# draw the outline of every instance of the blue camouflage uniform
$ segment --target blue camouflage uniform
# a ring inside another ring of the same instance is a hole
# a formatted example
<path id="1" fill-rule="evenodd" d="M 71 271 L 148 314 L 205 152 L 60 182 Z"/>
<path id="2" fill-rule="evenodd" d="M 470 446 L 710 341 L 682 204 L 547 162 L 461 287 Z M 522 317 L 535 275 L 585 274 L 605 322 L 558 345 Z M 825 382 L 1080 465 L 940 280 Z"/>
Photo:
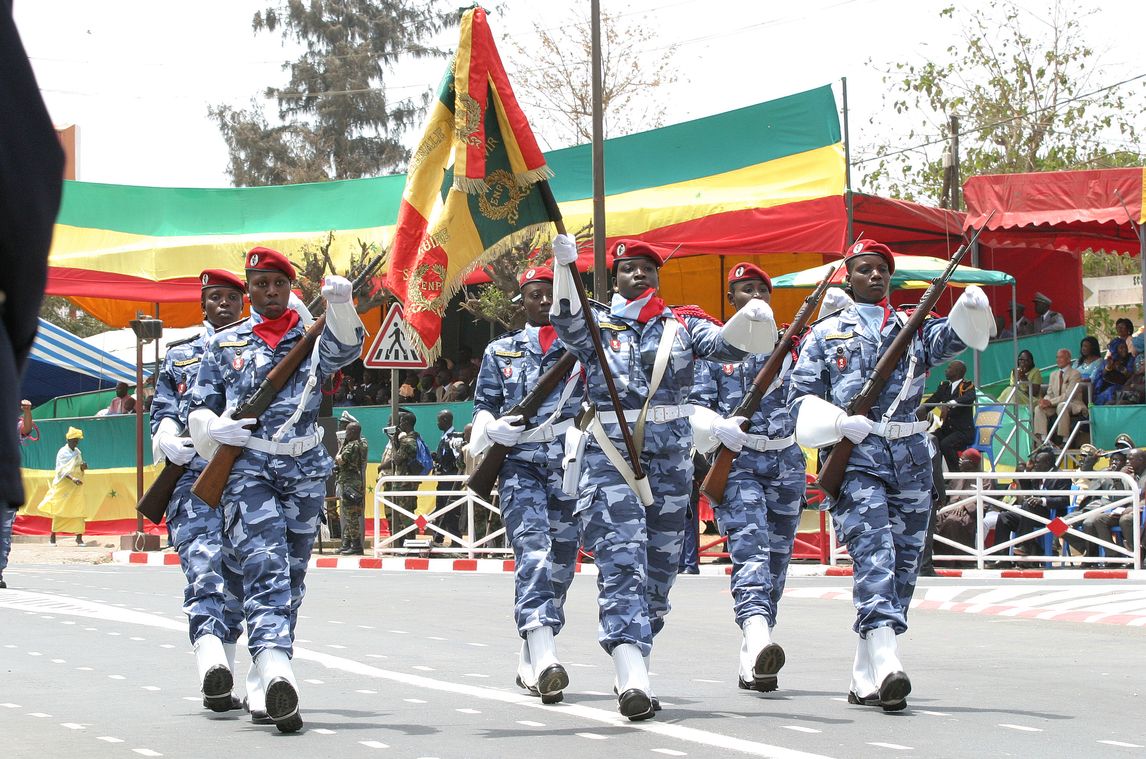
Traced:
<path id="1" fill-rule="evenodd" d="M 191 487 L 207 463 L 196 454 L 177 483 L 166 512 L 166 522 L 171 543 L 177 551 L 187 583 L 184 593 L 184 611 L 189 619 L 189 636 L 192 643 L 204 635 L 214 635 L 226 643 L 235 643 L 242 632 L 242 579 L 234 556 L 223 551 L 222 510 L 211 508 L 191 493 Z M 215 330 L 208 322 L 206 332 L 190 339 L 170 344 L 157 377 L 150 415 L 151 432 L 154 436 L 163 420 L 169 418 L 186 430 L 190 390 L 195 380 L 206 344 Z"/>
<path id="2" fill-rule="evenodd" d="M 665 374 L 651 401 L 640 459 L 653 493 L 654 504 L 646 509 L 594 438 L 588 441 L 581 468 L 576 513 L 580 517 L 583 543 L 592 550 L 598 570 L 599 642 L 609 654 L 620 644 L 635 644 L 645 657 L 651 654 L 653 637 L 661 630 L 670 608 L 668 594 L 676 578 L 694 467 L 690 455 L 692 432 L 686 403 L 693 381 L 695 357 L 740 361 L 747 355 L 721 338 L 718 324 L 696 316 L 678 316 L 668 307 L 645 323 L 611 314 L 602 304 L 593 304 L 606 357 L 623 408 L 636 414 L 648 397 L 653 363 L 666 322 L 676 319 L 682 324 L 675 338 Z M 559 313 L 551 313 L 551 321 L 561 339 L 586 367 L 589 402 L 601 416 L 604 432 L 623 456 L 627 455 L 617 419 L 609 419 L 612 406 L 583 313 L 571 314 L 569 300 L 558 299 Z"/>
<path id="3" fill-rule="evenodd" d="M 712 503 L 721 533 L 727 536 L 733 567 L 731 582 L 735 620 L 739 626 L 750 616 L 764 615 L 770 627 L 775 625 L 778 604 L 783 592 L 804 493 L 806 463 L 802 449 L 794 441 L 794 423 L 787 407 L 786 384 L 795 363 L 791 360 L 781 375 L 781 383 L 764 396 L 746 431 L 752 438 L 735 458 L 728 477 L 723 502 Z M 769 354 L 753 354 L 740 364 L 699 361 L 696 368 L 691 402 L 709 408 L 724 417 L 730 417 L 751 389 L 753 381 L 768 358 Z M 756 450 L 752 445 L 762 448 L 781 445 L 771 450 Z"/>
<path id="4" fill-rule="evenodd" d="M 577 384 L 549 425 L 543 425 L 542 441 L 518 443 L 506 457 L 499 476 L 500 511 L 515 554 L 515 622 L 522 637 L 533 628 L 550 627 L 557 634 L 564 625 L 564 605 L 574 574 L 580 535 L 573 514 L 576 500 L 562 491 L 563 432 L 578 411 L 583 395 L 578 378 L 572 379 Z M 546 352 L 542 350 L 536 327 L 529 327 L 500 337 L 486 347 L 476 382 L 474 412 L 485 410 L 497 418 L 506 414 L 536 386 L 539 378 L 566 352 L 560 341 L 554 341 Z M 527 429 L 534 430 L 557 411 L 565 381 L 551 393 L 531 420 Z"/>
<path id="5" fill-rule="evenodd" d="M 891 626 L 898 635 L 906 630 L 906 617 L 915 586 L 931 508 L 932 473 L 931 454 L 924 432 L 891 439 L 873 432 L 853 449 L 838 498 L 830 505 L 838 541 L 846 544 L 853 563 L 853 601 L 858 613 L 854 628 L 861 636 L 878 627 Z M 879 335 L 863 322 L 854 304 L 815 323 L 801 343 L 800 356 L 789 383 L 789 405 L 804 395 L 818 396 L 844 409 L 874 371 L 882 345 L 889 343 L 907 317 L 903 312 L 887 312 Z M 890 421 L 912 424 L 922 398 L 927 370 L 956 356 L 966 347 L 942 317 L 927 320 L 900 361 L 868 416 L 878 423 L 895 403 Z M 906 392 L 895 404 L 906 384 Z"/>
<path id="6" fill-rule="evenodd" d="M 305 576 L 325 494 L 327 480 L 333 470 L 333 460 L 321 442 L 297 456 L 245 449 L 236 461 L 220 504 L 225 520 L 225 543 L 232 547 L 242 566 L 245 616 L 252 658 L 265 649 L 280 648 L 291 654 L 298 609 L 305 594 Z M 280 362 L 305 332 L 301 323 L 288 330 L 274 350 L 252 331 L 262 317 L 255 313 L 238 325 L 219 331 L 207 344 L 200 369 L 191 394 L 189 413 L 202 406 L 218 414 L 236 407 L 251 396 L 274 365 Z M 327 326 L 317 342 L 317 355 L 312 351 L 260 417 L 253 436 L 268 440 L 297 410 L 312 369 L 318 382 L 308 394 L 300 414 L 282 438 L 282 442 L 303 439 L 317 431 L 322 382 L 330 375 L 359 356 L 363 331 L 358 328 L 358 344 L 339 343 Z"/>

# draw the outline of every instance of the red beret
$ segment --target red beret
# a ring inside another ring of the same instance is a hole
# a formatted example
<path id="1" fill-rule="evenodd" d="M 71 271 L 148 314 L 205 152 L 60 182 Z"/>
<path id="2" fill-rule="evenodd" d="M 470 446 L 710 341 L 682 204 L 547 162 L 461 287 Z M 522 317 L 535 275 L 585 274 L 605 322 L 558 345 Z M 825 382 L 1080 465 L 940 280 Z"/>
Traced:
<path id="1" fill-rule="evenodd" d="M 967 458 L 977 462 L 981 462 L 981 453 L 976 449 L 970 448 L 963 451 L 959 454 L 959 458 Z"/>
<path id="2" fill-rule="evenodd" d="M 728 285 L 730 286 L 737 282 L 753 279 L 761 279 L 770 293 L 773 289 L 771 280 L 769 276 L 763 269 L 756 265 L 749 262 L 743 262 L 735 265 L 731 268 L 728 274 Z"/>
<path id="3" fill-rule="evenodd" d="M 283 273 L 292 281 L 296 278 L 296 271 L 285 255 L 277 251 L 264 247 L 254 247 L 247 253 L 245 267 L 247 271 L 279 271 Z"/>
<path id="4" fill-rule="evenodd" d="M 201 289 L 205 290 L 212 287 L 231 287 L 246 293 L 246 286 L 244 281 L 232 273 L 228 271 L 220 269 L 206 269 L 201 272 L 200 279 L 202 285 Z"/>
<path id="5" fill-rule="evenodd" d="M 532 282 L 547 281 L 552 283 L 555 275 L 550 267 L 530 267 L 523 272 L 519 278 L 519 289 Z"/>
<path id="6" fill-rule="evenodd" d="M 878 255 L 884 259 L 888 265 L 890 273 L 894 273 L 895 269 L 895 261 L 891 250 L 885 245 L 874 240 L 865 238 L 852 243 L 846 250 L 844 254 L 844 259 L 845 263 L 850 265 L 850 261 L 854 258 L 865 255 Z"/>
<path id="7" fill-rule="evenodd" d="M 658 268 L 662 266 L 664 261 L 659 253 L 650 245 L 640 240 L 619 240 L 613 248 L 613 263 L 615 268 L 617 262 L 621 259 L 643 257 L 651 259 Z"/>

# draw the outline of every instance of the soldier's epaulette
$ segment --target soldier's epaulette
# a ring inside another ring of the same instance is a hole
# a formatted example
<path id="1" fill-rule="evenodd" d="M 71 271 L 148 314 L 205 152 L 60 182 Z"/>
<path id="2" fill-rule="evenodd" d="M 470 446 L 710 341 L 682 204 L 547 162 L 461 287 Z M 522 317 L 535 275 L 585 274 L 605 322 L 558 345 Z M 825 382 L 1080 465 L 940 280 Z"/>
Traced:
<path id="1" fill-rule="evenodd" d="M 496 349 L 495 348 L 494 355 L 498 357 L 513 358 L 519 358 L 525 355 L 523 351 L 515 351 Z"/>
<path id="2" fill-rule="evenodd" d="M 597 323 L 599 328 L 618 332 L 630 329 L 627 325 L 608 322 L 602 322 Z"/>
<path id="3" fill-rule="evenodd" d="M 242 340 L 220 341 L 216 344 L 218 348 L 235 348 L 248 346 L 250 342 L 248 339 L 240 339 Z"/>
<path id="4" fill-rule="evenodd" d="M 173 366 L 183 368 L 181 367 L 192 365 L 201 361 L 201 357 L 197 356 L 191 358 L 183 360 L 177 361 L 172 362 Z"/>
<path id="5" fill-rule="evenodd" d="M 854 330 L 845 332 L 830 333 L 823 336 L 824 341 L 825 340 L 849 339 L 855 336 L 855 332 Z"/>
<path id="6" fill-rule="evenodd" d="M 196 334 L 191 336 L 169 342 L 165 345 L 167 349 L 190 343 L 199 338 L 202 334 Z"/>

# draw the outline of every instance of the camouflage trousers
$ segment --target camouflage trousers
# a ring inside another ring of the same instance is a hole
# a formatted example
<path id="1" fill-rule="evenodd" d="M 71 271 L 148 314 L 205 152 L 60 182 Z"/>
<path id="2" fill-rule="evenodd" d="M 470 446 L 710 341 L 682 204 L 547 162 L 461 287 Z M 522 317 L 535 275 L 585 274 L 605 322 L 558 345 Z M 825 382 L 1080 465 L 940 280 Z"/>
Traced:
<path id="1" fill-rule="evenodd" d="M 530 630 L 545 626 L 559 632 L 565 623 L 564 604 L 574 575 L 579 541 L 578 528 L 573 515 L 575 500 L 563 493 L 561 471 L 507 457 L 502 467 L 498 488 L 502 517 L 515 559 L 515 596 L 514 617 L 519 632 L 523 637 Z"/>
<path id="2" fill-rule="evenodd" d="M 853 602 L 857 610 L 854 630 L 862 636 L 879 626 L 891 626 L 898 635 L 907 629 L 906 619 L 920 567 L 920 559 L 927 532 L 931 506 L 930 465 L 916 476 L 906 477 L 901 469 L 899 485 L 895 485 L 866 471 L 852 470 L 845 475 L 838 500 L 833 503 L 831 513 L 838 541 L 846 545 L 853 562 Z"/>
<path id="3" fill-rule="evenodd" d="M 225 556 L 222 509 L 212 509 L 191 493 L 191 488 L 200 472 L 189 468 L 178 481 L 166 513 L 166 522 L 171 542 L 177 552 L 186 581 L 183 609 L 189 620 L 189 638 L 193 642 L 203 635 L 212 635 L 233 644 L 241 635 L 243 618 L 242 608 L 243 584 L 234 555 Z"/>
<path id="4" fill-rule="evenodd" d="M 361 542 L 363 537 L 364 502 L 362 494 L 355 497 L 344 494 L 339 498 L 339 514 L 343 532 L 342 537 L 343 541 L 356 541 Z"/>
<path id="5" fill-rule="evenodd" d="M 690 493 L 693 465 L 687 449 L 661 445 L 654 455 L 643 455 L 642 460 L 653 493 L 654 503 L 646 509 L 597 445 L 592 441 L 587 447 L 582 465 L 577 512 L 581 525 L 583 543 L 593 553 L 598 572 L 599 641 L 607 653 L 622 643 L 636 644 L 647 657 L 651 651 L 653 638 L 663 627 L 670 608 L 668 595 L 677 575 Z"/>
<path id="6" fill-rule="evenodd" d="M 797 446 L 794 455 L 788 450 L 779 453 L 744 451 L 736 459 L 726 487 L 724 501 L 713 506 L 719 528 L 728 540 L 728 548 L 733 567 L 731 590 L 735 620 L 738 626 L 751 616 L 764 615 L 770 627 L 775 625 L 778 605 L 784 589 L 805 487 L 803 456 Z"/>
<path id="7" fill-rule="evenodd" d="M 249 476 L 231 476 L 223 496 L 226 523 L 225 542 L 233 550 L 241 565 L 244 597 L 243 610 L 248 632 L 248 647 L 253 658 L 266 649 L 277 648 L 292 652 L 297 614 L 305 593 L 305 577 L 323 503 L 326 485 L 324 479 L 306 478 L 284 478 L 271 481 Z"/>

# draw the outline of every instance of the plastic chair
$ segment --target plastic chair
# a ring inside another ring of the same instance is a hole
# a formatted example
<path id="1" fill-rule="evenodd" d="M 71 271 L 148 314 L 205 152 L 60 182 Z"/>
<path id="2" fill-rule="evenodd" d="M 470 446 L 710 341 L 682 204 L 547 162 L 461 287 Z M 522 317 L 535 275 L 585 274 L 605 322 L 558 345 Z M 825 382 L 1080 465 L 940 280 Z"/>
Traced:
<path id="1" fill-rule="evenodd" d="M 974 421 L 976 430 L 974 442 L 971 447 L 985 456 L 991 467 L 991 471 L 995 471 L 993 451 L 993 440 L 1001 424 L 1004 413 L 1004 407 L 1000 405 L 980 405 L 977 410 Z"/>

